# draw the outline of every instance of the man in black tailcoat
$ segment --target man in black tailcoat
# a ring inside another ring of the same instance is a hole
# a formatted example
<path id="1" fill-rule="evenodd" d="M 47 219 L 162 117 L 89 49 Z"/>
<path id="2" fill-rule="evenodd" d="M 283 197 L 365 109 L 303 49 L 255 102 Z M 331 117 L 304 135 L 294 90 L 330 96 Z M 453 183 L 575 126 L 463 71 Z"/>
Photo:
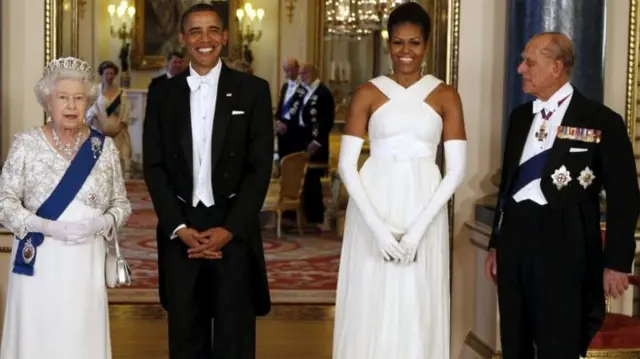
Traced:
<path id="1" fill-rule="evenodd" d="M 191 59 L 189 69 L 159 84 L 149 95 L 143 135 L 144 175 L 158 219 L 158 252 L 159 288 L 162 305 L 168 312 L 169 338 L 169 354 L 171 359 L 255 359 L 256 317 L 270 312 L 270 301 L 259 219 L 259 215 L 269 186 L 273 153 L 273 126 L 269 85 L 264 79 L 230 69 L 220 59 L 221 50 L 227 43 L 228 33 L 221 16 L 209 3 L 199 3 L 188 9 L 182 17 L 179 36 Z M 211 317 L 215 318 L 213 333 Z"/>
<path id="2" fill-rule="evenodd" d="M 168 79 L 178 74 L 184 70 L 183 63 L 184 65 L 184 55 L 180 52 L 176 51 L 172 51 L 167 55 L 166 59 L 167 61 L 165 73 L 153 78 L 148 86 L 148 90 L 151 91 L 155 86 Z"/>
<path id="3" fill-rule="evenodd" d="M 278 142 L 278 154 L 280 159 L 289 154 L 305 150 L 306 146 L 302 145 L 300 141 L 299 131 L 299 125 L 297 119 L 301 109 L 302 102 L 308 90 L 299 82 L 298 78 L 300 67 L 296 59 L 291 58 L 283 62 L 283 70 L 285 74 L 286 80 L 282 86 L 280 92 L 279 99 L 275 115 L 275 126 Z"/>
<path id="4" fill-rule="evenodd" d="M 303 100 L 299 118 L 299 137 L 300 145 L 310 154 L 310 166 L 308 170 L 303 191 L 304 207 L 307 223 L 319 225 L 324 222 L 324 209 L 321 181 L 322 176 L 326 173 L 329 157 L 329 135 L 334 124 L 335 108 L 333 96 L 329 88 L 320 81 L 317 70 L 312 64 L 306 64 L 301 67 L 300 74 L 301 81 L 307 92 Z"/>
<path id="5" fill-rule="evenodd" d="M 531 39 L 523 53 L 523 60 L 517 69 L 523 79 L 523 91 L 538 98 L 517 108 L 511 114 L 503 161 L 498 206 L 489 246 L 490 250 L 486 262 L 486 275 L 497 282 L 503 359 L 578 359 L 580 355 L 584 356 L 592 338 L 601 326 L 605 313 L 605 294 L 616 297 L 622 294 L 628 287 L 627 274 L 631 271 L 635 253 L 634 235 L 640 206 L 636 169 L 632 147 L 623 119 L 609 108 L 585 97 L 569 83 L 575 57 L 571 40 L 563 33 L 541 33 Z M 602 189 L 606 191 L 607 207 L 606 239 L 603 247 L 600 225 L 599 196 Z"/>

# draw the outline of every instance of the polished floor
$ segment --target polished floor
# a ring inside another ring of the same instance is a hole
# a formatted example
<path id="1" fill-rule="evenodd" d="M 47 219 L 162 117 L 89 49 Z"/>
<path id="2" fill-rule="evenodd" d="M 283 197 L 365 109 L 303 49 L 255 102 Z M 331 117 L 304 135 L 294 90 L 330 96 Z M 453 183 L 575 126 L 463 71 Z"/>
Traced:
<path id="1" fill-rule="evenodd" d="M 276 305 L 268 317 L 258 319 L 257 359 L 331 359 L 331 350 L 333 323 L 333 306 L 297 305 Z M 163 359 L 168 358 L 168 354 L 165 313 L 159 305 L 111 305 L 110 310 L 113 359 Z"/>

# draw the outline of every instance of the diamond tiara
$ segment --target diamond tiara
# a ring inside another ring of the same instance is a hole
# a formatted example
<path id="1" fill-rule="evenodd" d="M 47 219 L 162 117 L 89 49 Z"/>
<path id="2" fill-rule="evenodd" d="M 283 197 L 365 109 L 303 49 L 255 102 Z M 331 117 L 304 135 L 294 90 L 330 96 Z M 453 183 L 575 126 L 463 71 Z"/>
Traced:
<path id="1" fill-rule="evenodd" d="M 71 57 L 65 57 L 52 60 L 44 69 L 43 76 L 45 77 L 53 73 L 62 69 L 69 70 L 73 70 L 78 71 L 84 73 L 87 77 L 91 77 L 93 75 L 93 71 L 91 67 L 87 62 L 77 58 Z"/>

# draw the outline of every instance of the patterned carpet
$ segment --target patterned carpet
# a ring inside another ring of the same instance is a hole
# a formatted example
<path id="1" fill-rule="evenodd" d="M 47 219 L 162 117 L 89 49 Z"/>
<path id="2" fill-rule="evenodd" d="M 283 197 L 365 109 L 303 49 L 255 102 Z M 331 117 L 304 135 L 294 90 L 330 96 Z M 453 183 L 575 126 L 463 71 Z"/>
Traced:
<path id="1" fill-rule="evenodd" d="M 335 300 L 335 292 L 341 244 L 340 239 L 334 234 L 324 232 L 299 236 L 297 232 L 285 233 L 281 239 L 277 239 L 273 229 L 263 231 L 263 241 L 266 254 L 268 273 L 273 303 L 297 303 L 333 304 Z M 139 180 L 127 181 L 127 189 L 133 208 L 133 213 L 125 227 L 120 233 L 120 241 L 124 256 L 132 267 L 133 275 L 133 282 L 131 287 L 113 289 L 109 291 L 110 303 L 158 303 L 157 288 L 157 272 L 155 232 L 157 221 L 145 184 Z"/>

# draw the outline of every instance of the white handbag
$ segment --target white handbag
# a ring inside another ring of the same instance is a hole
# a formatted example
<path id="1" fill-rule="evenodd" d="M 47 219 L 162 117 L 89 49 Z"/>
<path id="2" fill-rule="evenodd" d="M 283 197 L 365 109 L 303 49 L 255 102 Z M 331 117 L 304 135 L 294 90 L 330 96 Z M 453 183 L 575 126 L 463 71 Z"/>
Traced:
<path id="1" fill-rule="evenodd" d="M 105 279 L 106 285 L 110 288 L 116 288 L 124 285 L 129 286 L 131 283 L 131 270 L 128 264 L 120 252 L 117 229 L 113 229 L 112 234 L 115 247 L 115 254 L 111 253 L 108 244 L 106 247 L 105 270 Z"/>

